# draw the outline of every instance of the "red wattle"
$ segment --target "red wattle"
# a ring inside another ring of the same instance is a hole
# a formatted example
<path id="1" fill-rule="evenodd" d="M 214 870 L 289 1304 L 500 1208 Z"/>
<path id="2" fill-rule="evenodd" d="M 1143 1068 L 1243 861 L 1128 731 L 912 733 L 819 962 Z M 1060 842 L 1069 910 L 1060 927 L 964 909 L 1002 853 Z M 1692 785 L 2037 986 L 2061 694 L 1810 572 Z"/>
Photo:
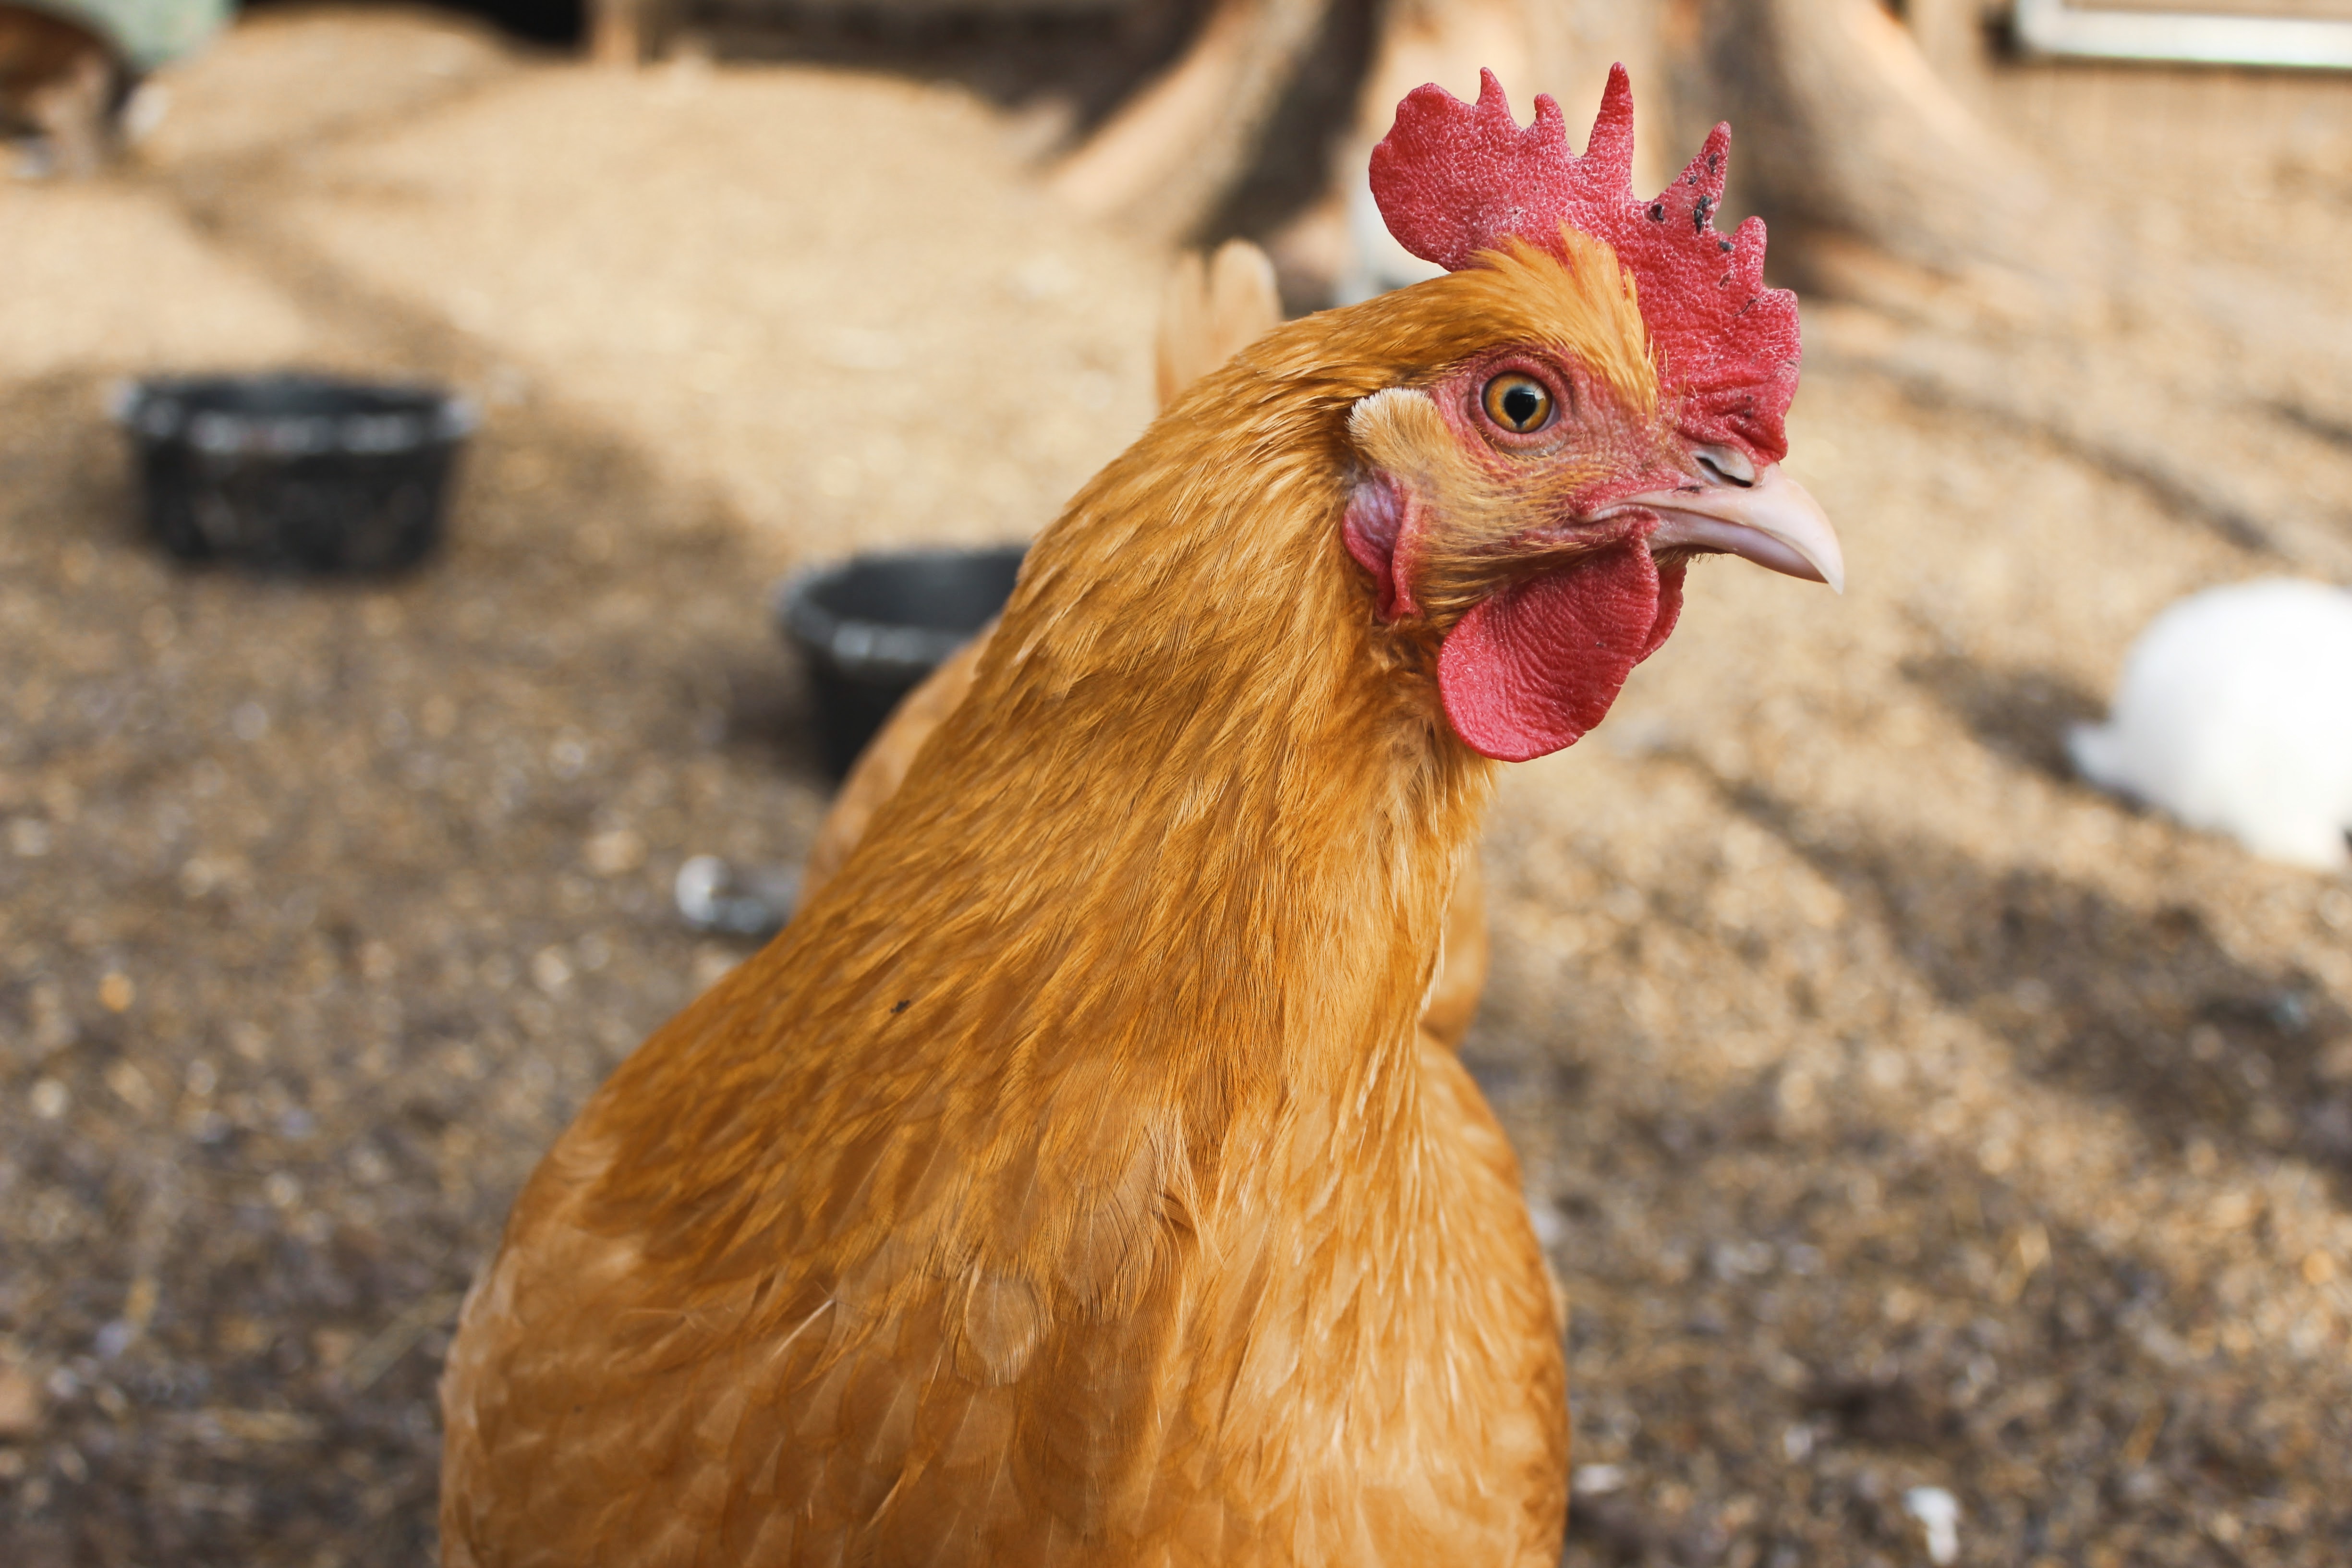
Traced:
<path id="1" fill-rule="evenodd" d="M 1506 588 L 1474 607 L 1448 636 L 1440 652 L 1438 687 L 1449 721 L 1463 742 L 1491 760 L 1529 761 L 1570 745 L 1602 720 L 1633 667 L 1664 642 L 1680 611 L 1684 574 L 1682 562 L 1660 571 L 1643 542 L 1630 541 L 1576 563 Z"/>
<path id="2" fill-rule="evenodd" d="M 1679 558 L 1666 565 L 1656 568 L 1658 580 L 1658 604 L 1654 621 L 1645 644 L 1635 662 L 1646 659 L 1663 645 L 1675 626 L 1682 606 L 1687 558 Z"/>

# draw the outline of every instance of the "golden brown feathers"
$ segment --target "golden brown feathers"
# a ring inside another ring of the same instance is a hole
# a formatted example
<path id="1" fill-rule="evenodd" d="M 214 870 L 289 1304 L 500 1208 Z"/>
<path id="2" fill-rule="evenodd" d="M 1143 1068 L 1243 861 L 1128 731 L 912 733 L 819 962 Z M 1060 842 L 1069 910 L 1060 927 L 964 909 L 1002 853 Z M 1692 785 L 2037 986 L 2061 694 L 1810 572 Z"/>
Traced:
<path id="1" fill-rule="evenodd" d="M 1549 1294 L 1507 1146 L 1458 1062 L 1415 1031 L 1492 769 L 1452 736 L 1432 696 L 1432 630 L 1381 627 L 1337 527 L 1358 464 L 1348 411 L 1382 387 L 1420 384 L 1493 342 L 1556 342 L 1578 325 L 1560 289 L 1505 288 L 1500 266 L 1281 327 L 1187 391 L 1041 538 L 971 684 L 845 862 L 776 941 L 658 1032 L 595 1095 L 520 1198 L 500 1254 L 469 1301 L 446 1382 L 445 1553 L 449 1563 L 1550 1563 L 1565 1504 L 1566 1410 Z"/>
<path id="2" fill-rule="evenodd" d="M 1155 347 L 1157 391 L 1162 405 L 1283 321 L 1271 264 L 1258 247 L 1237 238 L 1221 246 L 1210 259 L 1187 251 L 1173 268 L 1164 293 Z M 858 757 L 820 826 L 803 871 L 803 897 L 812 894 L 836 873 L 865 832 L 873 815 L 898 788 L 932 732 L 967 694 L 992 623 L 908 695 Z M 1475 854 L 1465 855 L 1445 918 L 1439 966 L 1420 1024 L 1426 1037 L 1449 1049 L 1457 1047 L 1475 1015 L 1487 968 L 1488 950 L 1481 877 Z M 1602 299 L 1591 315 L 1606 320 L 1610 301 Z"/>

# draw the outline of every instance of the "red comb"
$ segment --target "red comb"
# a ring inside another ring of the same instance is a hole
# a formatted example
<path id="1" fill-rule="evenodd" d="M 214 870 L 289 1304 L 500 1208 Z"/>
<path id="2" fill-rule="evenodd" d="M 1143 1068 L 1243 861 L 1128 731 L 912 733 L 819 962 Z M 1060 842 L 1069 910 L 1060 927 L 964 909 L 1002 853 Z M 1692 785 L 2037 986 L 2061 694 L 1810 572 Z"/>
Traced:
<path id="1" fill-rule="evenodd" d="M 1562 223 L 1609 244 L 1636 281 L 1640 308 L 1685 431 L 1704 440 L 1738 439 L 1769 461 L 1785 456 L 1784 417 L 1799 380 L 1800 342 L 1795 296 L 1762 284 L 1766 226 L 1752 216 L 1727 239 L 1711 226 L 1724 185 L 1730 129 L 1718 123 L 1685 173 L 1654 199 L 1644 203 L 1632 190 L 1633 105 L 1628 73 L 1613 65 L 1584 156 L 1570 153 L 1560 110 L 1549 94 L 1537 97 L 1534 125 L 1520 129 L 1494 73 L 1483 70 L 1478 102 L 1466 105 L 1433 83 L 1414 89 L 1401 102 L 1393 129 L 1370 154 L 1370 185 L 1390 231 L 1408 251 L 1455 271 L 1512 236 L 1558 255 Z"/>

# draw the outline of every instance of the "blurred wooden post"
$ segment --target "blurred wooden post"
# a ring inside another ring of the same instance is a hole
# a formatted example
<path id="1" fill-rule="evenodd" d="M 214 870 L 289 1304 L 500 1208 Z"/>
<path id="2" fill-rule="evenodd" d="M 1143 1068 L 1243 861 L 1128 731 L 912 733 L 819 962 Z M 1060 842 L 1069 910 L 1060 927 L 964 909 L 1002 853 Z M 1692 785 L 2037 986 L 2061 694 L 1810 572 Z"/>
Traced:
<path id="1" fill-rule="evenodd" d="M 650 58 L 654 37 L 654 0 L 590 0 L 588 21 L 588 50 L 590 60 L 598 65 L 635 68 Z"/>
<path id="2" fill-rule="evenodd" d="M 1801 263 L 1799 277 L 1852 297 L 1916 298 L 1918 277 L 1874 280 L 1885 261 L 1974 288 L 1987 303 L 2007 295 L 2015 309 L 2070 297 L 2069 273 L 2097 271 L 2105 243 L 2095 226 L 2069 209 L 2033 157 L 2007 142 L 1937 76 L 1907 28 L 1875 0 L 1705 0 L 1697 47 L 1721 111 L 1739 126 L 1734 175 L 1775 225 L 1776 252 Z"/>
<path id="3" fill-rule="evenodd" d="M 1218 0 L 1185 57 L 1130 100 L 1055 171 L 1050 182 L 1058 195 L 1084 212 L 1120 217 L 1132 229 L 1163 240 L 1183 239 L 1201 225 L 1247 168 L 1265 123 L 1321 26 L 1331 0 Z"/>
<path id="4" fill-rule="evenodd" d="M 107 41 L 82 25 L 0 0 L 0 122 L 15 121 L 30 126 L 44 138 L 57 174 L 68 178 L 85 178 L 96 173 L 118 145 L 113 103 L 122 81 L 122 68 Z"/>

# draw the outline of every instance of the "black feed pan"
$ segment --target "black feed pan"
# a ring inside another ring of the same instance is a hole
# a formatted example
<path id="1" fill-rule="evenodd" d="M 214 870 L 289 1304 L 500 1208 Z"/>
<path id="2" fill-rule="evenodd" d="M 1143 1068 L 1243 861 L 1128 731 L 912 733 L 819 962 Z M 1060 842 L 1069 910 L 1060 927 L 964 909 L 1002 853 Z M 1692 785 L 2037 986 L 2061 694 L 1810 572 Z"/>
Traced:
<path id="1" fill-rule="evenodd" d="M 476 423 L 470 405 L 438 389 L 289 374 L 146 380 L 120 394 L 114 413 L 134 443 L 146 528 L 167 551 L 185 560 L 233 560 L 264 567 L 327 572 L 383 572 L 411 566 L 430 552 L 442 532 L 449 476 L 457 451 Z"/>
<path id="2" fill-rule="evenodd" d="M 977 550 L 929 550 L 867 555 L 796 574 L 784 582 L 776 597 L 776 615 L 785 635 L 807 658 L 814 687 L 827 765 L 836 777 L 843 776 L 901 700 L 1002 610 L 1015 584 L 1026 547 L 1009 546 Z"/>

